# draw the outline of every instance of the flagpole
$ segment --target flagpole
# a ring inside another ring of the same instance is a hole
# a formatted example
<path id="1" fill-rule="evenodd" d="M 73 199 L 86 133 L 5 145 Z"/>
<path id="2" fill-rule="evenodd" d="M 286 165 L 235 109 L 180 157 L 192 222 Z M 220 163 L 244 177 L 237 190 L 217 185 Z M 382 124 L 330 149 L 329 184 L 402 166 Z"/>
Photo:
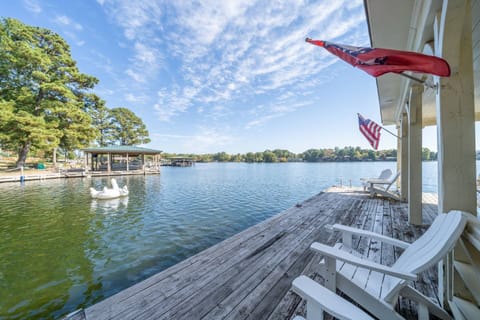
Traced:
<path id="1" fill-rule="evenodd" d="M 385 128 L 381 126 L 380 126 L 382 129 L 394 136 L 398 139 L 402 140 L 402 138 L 396 135 L 390 131 Z"/>
<path id="2" fill-rule="evenodd" d="M 402 72 L 398 74 L 401 75 L 407 78 L 420 83 L 430 88 L 435 89 L 436 89 L 436 85 L 431 85 L 433 84 L 428 83 L 425 81 L 416 77 L 412 76 Z"/>

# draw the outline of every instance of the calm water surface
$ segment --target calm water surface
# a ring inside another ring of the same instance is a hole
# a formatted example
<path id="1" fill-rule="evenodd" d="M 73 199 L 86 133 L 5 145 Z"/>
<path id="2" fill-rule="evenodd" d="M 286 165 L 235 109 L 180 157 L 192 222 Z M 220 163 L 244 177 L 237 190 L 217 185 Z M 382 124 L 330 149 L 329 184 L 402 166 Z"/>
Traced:
<path id="1" fill-rule="evenodd" d="M 392 162 L 361 163 L 217 164 L 198 164 L 190 168 L 162 167 L 162 175 L 152 176 L 117 177 L 119 186 L 128 185 L 131 194 L 128 198 L 111 200 L 90 200 L 89 187 L 102 188 L 107 182 L 108 178 L 51 180 L 0 184 L 0 318 L 58 318 L 81 307 L 87 307 L 160 271 L 232 235 L 272 216 L 314 195 L 342 179 L 343 184 L 359 185 L 360 177 L 377 176 L 382 169 L 389 168 L 396 172 L 396 163 Z M 424 191 L 436 192 L 436 161 L 423 164 Z"/>

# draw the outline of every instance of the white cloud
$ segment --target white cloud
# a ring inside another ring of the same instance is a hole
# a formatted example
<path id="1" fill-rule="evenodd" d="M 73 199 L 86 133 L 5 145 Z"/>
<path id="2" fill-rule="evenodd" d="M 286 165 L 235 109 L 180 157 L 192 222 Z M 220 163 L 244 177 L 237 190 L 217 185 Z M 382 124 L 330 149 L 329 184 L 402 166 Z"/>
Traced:
<path id="1" fill-rule="evenodd" d="M 63 31 L 63 34 L 68 37 L 78 46 L 82 46 L 86 43 L 84 42 L 86 41 L 78 39 L 77 35 L 75 33 L 68 31 Z"/>
<path id="2" fill-rule="evenodd" d="M 255 118 L 246 120 L 246 128 L 257 126 L 305 106 L 301 101 L 314 94 L 311 88 L 335 75 L 325 74 L 325 70 L 339 60 L 320 48 L 304 43 L 306 36 L 357 45 L 368 37 L 357 31 L 366 29 L 362 0 L 320 1 L 309 3 L 303 0 L 277 1 L 250 0 L 244 1 L 158 1 L 103 0 L 99 2 L 113 21 L 123 29 L 127 45 L 133 48 L 130 64 L 125 71 L 133 80 L 147 86 L 155 79 L 162 80 L 162 88 L 149 88 L 158 91 L 158 98 L 154 107 L 160 121 L 167 121 L 191 109 L 203 117 L 220 120 L 223 116 L 232 115 L 233 108 L 245 108 L 245 102 L 258 99 L 270 101 L 263 110 L 255 109 Z"/>
<path id="3" fill-rule="evenodd" d="M 256 110 L 252 110 L 252 114 L 254 115 L 254 119 L 249 121 L 245 126 L 245 129 L 249 129 L 258 126 L 262 125 L 267 122 L 273 119 L 280 117 L 304 107 L 311 105 L 311 101 L 306 101 L 294 102 L 300 100 L 293 94 L 290 93 L 286 95 L 281 95 L 278 100 L 273 102 L 267 107 L 263 105 L 256 108 Z"/>
<path id="4" fill-rule="evenodd" d="M 23 4 L 25 8 L 29 11 L 34 13 L 37 14 L 42 12 L 42 8 L 38 2 L 34 0 L 23 0 Z"/>
<path id="5" fill-rule="evenodd" d="M 229 131 L 229 128 L 213 128 L 199 127 L 195 129 L 195 133 L 191 135 L 169 134 L 153 134 L 153 137 L 165 141 L 170 141 L 174 139 L 178 141 L 174 144 L 179 145 L 179 149 L 188 150 L 193 153 L 201 153 L 216 152 L 221 148 L 231 144 L 236 140 L 233 136 L 224 133 Z"/>
<path id="6" fill-rule="evenodd" d="M 135 81 L 137 82 L 144 83 L 146 82 L 146 79 L 142 73 L 131 69 L 131 68 L 128 69 L 124 72 L 129 76 Z"/>
<path id="7" fill-rule="evenodd" d="M 137 41 L 134 45 L 134 56 L 130 59 L 131 63 L 129 69 L 125 72 L 136 81 L 141 83 L 145 83 L 150 77 L 154 76 L 160 67 L 162 62 L 162 55 L 158 49 L 154 47 Z"/>
<path id="8" fill-rule="evenodd" d="M 245 129 L 249 129 L 253 127 L 259 126 L 271 120 L 280 116 L 282 115 L 280 114 L 276 113 L 278 114 L 271 114 L 259 117 L 253 120 L 252 120 L 246 124 Z"/>
<path id="9" fill-rule="evenodd" d="M 57 16 L 54 20 L 55 23 L 65 26 L 69 26 L 73 28 L 78 31 L 79 31 L 83 30 L 83 26 L 80 24 L 74 21 L 70 18 L 64 15 L 59 15 L 61 16 Z"/>
<path id="10" fill-rule="evenodd" d="M 158 100 L 154 107 L 159 120 L 164 121 L 169 121 L 172 117 L 184 112 L 192 105 L 191 99 L 196 95 L 196 89 L 186 88 L 182 91 L 179 91 L 178 87 L 173 90 L 173 92 L 169 92 L 165 89 L 161 90 L 157 93 L 158 97 Z"/>
<path id="11" fill-rule="evenodd" d="M 98 1 L 113 18 L 117 24 L 123 28 L 125 37 L 130 40 L 137 40 L 142 37 L 150 25 L 152 27 L 159 24 L 157 19 L 161 17 L 162 10 L 161 9 L 161 2 L 157 1 L 143 0 L 138 0 L 134 1 L 128 0 L 104 0 Z"/>
<path id="12" fill-rule="evenodd" d="M 129 102 L 136 103 L 142 103 L 148 100 L 148 97 L 145 95 L 136 95 L 132 93 L 127 93 L 124 95 L 124 99 Z"/>

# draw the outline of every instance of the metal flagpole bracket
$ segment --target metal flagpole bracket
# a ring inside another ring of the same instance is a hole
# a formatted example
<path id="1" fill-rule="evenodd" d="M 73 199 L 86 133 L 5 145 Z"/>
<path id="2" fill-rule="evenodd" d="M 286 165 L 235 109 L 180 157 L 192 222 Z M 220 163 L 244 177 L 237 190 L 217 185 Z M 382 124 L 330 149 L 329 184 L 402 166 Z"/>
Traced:
<path id="1" fill-rule="evenodd" d="M 402 137 L 400 137 L 388 130 L 382 126 L 381 127 L 381 128 L 395 137 L 400 140 L 402 140 Z"/>
<path id="2" fill-rule="evenodd" d="M 426 81 L 415 77 L 407 74 L 405 73 L 398 73 L 401 75 L 409 79 L 422 84 L 423 85 L 427 87 L 435 90 L 436 92 L 437 90 L 437 84 L 432 84 L 431 81 Z"/>

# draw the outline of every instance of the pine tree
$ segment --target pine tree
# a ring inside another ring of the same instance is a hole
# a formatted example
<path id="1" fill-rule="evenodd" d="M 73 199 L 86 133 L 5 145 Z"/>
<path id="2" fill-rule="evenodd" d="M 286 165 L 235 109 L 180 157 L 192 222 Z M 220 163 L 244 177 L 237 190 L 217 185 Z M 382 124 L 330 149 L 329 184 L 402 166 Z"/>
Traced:
<path id="1" fill-rule="evenodd" d="M 110 110 L 111 124 L 113 129 L 110 135 L 111 141 L 112 144 L 127 145 L 145 144 L 150 142 L 148 130 L 142 120 L 130 110 L 126 108 L 118 107 L 120 108 L 114 108 Z"/>
<path id="2" fill-rule="evenodd" d="M 2 106 L 0 113 L 0 142 L 2 146 L 17 150 L 18 154 L 17 166 L 23 166 L 28 153 L 32 148 L 39 149 L 52 149 L 58 146 L 69 149 L 85 144 L 96 134 L 92 128 L 91 118 L 84 108 L 86 92 L 98 82 L 96 78 L 79 72 L 75 62 L 71 56 L 69 45 L 57 34 L 47 29 L 26 25 L 15 19 L 7 18 L 0 21 L 0 102 Z"/>

